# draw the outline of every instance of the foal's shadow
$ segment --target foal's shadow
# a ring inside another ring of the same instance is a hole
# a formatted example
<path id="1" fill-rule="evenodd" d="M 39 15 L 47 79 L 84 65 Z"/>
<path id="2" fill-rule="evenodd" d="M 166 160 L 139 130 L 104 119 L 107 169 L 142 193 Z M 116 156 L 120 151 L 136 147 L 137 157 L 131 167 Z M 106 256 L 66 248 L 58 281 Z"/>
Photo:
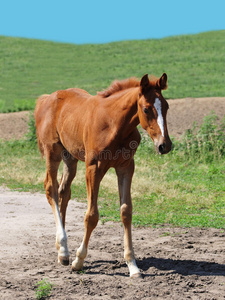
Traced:
<path id="1" fill-rule="evenodd" d="M 108 276 L 112 276 L 116 275 L 124 277 L 124 276 L 128 276 L 129 274 L 127 266 L 125 262 L 122 263 L 116 260 L 97 260 L 88 265 L 87 261 L 86 264 L 84 268 L 85 273 L 88 274 L 96 275 L 103 274 Z M 126 268 L 126 273 L 121 270 L 122 268 Z"/>
<path id="2" fill-rule="evenodd" d="M 146 258 L 141 259 L 143 260 L 138 260 L 137 263 L 138 267 L 145 272 L 150 271 L 143 276 L 154 276 L 149 269 L 153 267 L 158 270 L 165 271 L 173 271 L 172 273 L 180 274 L 185 276 L 189 275 L 210 276 L 225 276 L 225 265 L 211 262 L 191 260 L 180 260 L 161 258 L 150 257 Z"/>
<path id="3" fill-rule="evenodd" d="M 180 274 L 184 276 L 192 275 L 205 276 L 225 276 L 225 265 L 211 262 L 191 260 L 179 260 L 162 258 L 148 257 L 141 260 L 137 260 L 137 264 L 140 269 L 144 273 L 144 277 L 149 276 L 157 276 L 159 275 L 151 270 L 153 267 L 158 270 L 165 271 L 169 271 L 175 274 Z M 90 265 L 86 265 L 85 272 L 89 274 L 104 274 L 110 276 L 114 276 L 115 274 L 121 276 L 128 276 L 128 267 L 126 272 L 124 272 L 124 268 L 127 264 L 116 261 L 97 260 Z M 161 272 L 160 275 L 164 275 Z"/>

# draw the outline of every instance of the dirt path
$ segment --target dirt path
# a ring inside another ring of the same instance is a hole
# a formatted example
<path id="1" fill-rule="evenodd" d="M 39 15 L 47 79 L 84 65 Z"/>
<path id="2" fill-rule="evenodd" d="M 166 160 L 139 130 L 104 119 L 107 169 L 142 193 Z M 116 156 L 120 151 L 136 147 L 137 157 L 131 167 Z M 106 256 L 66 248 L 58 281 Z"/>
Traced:
<path id="1" fill-rule="evenodd" d="M 23 137 L 28 131 L 28 127 L 29 113 L 28 111 L 21 111 L 23 112 L 5 113 L 0 113 L 0 138 L 3 139 L 9 140 L 10 139 L 19 139 Z"/>
<path id="2" fill-rule="evenodd" d="M 55 247 L 55 226 L 51 210 L 44 195 L 14 192 L 0 187 L 1 209 L 0 222 L 1 226 L 0 237 L 1 244 L 0 261 L 0 299 L 34 299 L 36 283 L 46 277 L 54 285 L 51 299 L 137 299 L 225 299 L 225 250 L 224 246 L 225 234 L 224 230 L 208 229 L 165 228 L 133 228 L 133 235 L 134 245 L 138 265 L 143 272 L 144 280 L 136 280 L 128 278 L 128 270 L 123 259 L 123 229 L 121 224 L 107 223 L 103 225 L 99 223 L 91 238 L 89 252 L 83 274 L 71 273 L 70 267 L 64 267 L 57 264 L 57 253 Z M 83 217 L 87 205 L 72 200 L 68 206 L 67 226 L 68 242 L 72 260 L 75 258 L 76 250 L 82 240 L 83 230 Z"/>

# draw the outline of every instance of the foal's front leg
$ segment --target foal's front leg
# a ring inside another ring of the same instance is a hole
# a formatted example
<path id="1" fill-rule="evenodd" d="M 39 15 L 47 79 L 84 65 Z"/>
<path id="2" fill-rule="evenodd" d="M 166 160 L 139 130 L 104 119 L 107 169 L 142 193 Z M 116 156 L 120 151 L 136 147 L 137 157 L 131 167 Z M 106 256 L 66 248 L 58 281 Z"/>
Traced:
<path id="1" fill-rule="evenodd" d="M 96 226 L 98 222 L 99 218 L 99 214 L 97 205 L 97 201 L 100 182 L 102 178 L 102 176 L 99 171 L 97 163 L 96 164 L 88 166 L 87 165 L 86 172 L 86 182 L 87 188 L 88 204 L 88 208 L 86 213 L 84 222 L 85 224 L 85 232 L 83 240 L 80 246 L 77 251 L 76 255 L 76 259 L 73 261 L 72 265 L 72 269 L 76 271 L 80 270 L 83 268 L 83 264 L 84 260 L 87 255 L 87 252 L 89 240 L 92 232 Z"/>
<path id="2" fill-rule="evenodd" d="M 132 206 L 131 195 L 130 191 L 132 178 L 134 171 L 134 162 L 133 158 L 128 167 L 124 167 L 116 168 L 116 171 L 118 179 L 118 184 L 120 199 L 120 208 L 121 218 L 124 228 L 124 257 L 128 266 L 130 274 L 130 277 L 142 277 L 139 268 L 137 267 L 133 249 L 132 242 L 131 221 L 132 223 Z"/>

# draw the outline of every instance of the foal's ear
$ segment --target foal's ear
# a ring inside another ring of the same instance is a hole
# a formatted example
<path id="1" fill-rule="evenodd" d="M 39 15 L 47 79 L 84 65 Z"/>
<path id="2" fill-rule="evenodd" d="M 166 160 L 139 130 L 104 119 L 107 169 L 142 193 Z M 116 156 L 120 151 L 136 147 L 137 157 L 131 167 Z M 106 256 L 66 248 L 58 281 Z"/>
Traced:
<path id="1" fill-rule="evenodd" d="M 158 81 L 158 85 L 161 90 L 163 90 L 167 89 L 167 75 L 168 74 L 164 73 L 163 74 L 159 80 Z"/>
<path id="2" fill-rule="evenodd" d="M 149 86 L 149 81 L 148 74 L 145 74 L 142 78 L 140 84 L 142 93 L 144 93 Z"/>

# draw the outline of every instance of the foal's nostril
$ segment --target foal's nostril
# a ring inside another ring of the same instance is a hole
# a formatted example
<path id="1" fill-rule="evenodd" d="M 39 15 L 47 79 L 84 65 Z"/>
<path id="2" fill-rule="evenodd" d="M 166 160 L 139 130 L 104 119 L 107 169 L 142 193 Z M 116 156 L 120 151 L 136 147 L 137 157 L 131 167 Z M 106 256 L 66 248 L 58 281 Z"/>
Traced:
<path id="1" fill-rule="evenodd" d="M 165 143 L 164 143 L 160 145 L 159 146 L 159 151 L 161 154 L 165 152 L 164 151 L 166 147 Z"/>

